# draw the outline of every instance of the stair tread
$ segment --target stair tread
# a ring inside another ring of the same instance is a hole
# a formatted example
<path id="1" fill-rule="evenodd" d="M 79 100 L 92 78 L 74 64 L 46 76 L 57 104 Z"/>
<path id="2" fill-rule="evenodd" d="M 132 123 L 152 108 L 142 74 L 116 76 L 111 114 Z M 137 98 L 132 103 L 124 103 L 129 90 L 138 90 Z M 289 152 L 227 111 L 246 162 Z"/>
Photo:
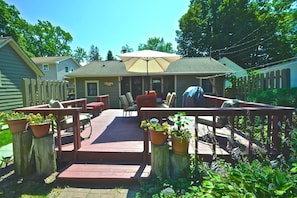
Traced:
<path id="1" fill-rule="evenodd" d="M 147 165 L 130 165 L 102 164 L 91 164 L 73 163 L 58 175 L 58 179 L 85 179 L 132 179 L 132 178 L 136 179 L 145 178 L 149 177 L 151 169 L 151 167 Z"/>

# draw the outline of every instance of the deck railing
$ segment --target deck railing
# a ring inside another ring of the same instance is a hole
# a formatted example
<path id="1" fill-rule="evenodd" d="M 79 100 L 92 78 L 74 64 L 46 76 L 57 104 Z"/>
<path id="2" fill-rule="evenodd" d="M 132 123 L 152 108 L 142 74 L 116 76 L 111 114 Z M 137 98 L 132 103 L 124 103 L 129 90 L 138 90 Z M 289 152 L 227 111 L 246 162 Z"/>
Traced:
<path id="1" fill-rule="evenodd" d="M 86 108 L 87 100 L 86 98 L 81 98 L 83 99 L 78 99 L 66 101 L 61 102 L 63 106 L 68 108 L 49 108 L 48 104 L 43 105 L 33 106 L 15 109 L 15 111 L 22 112 L 27 113 L 25 114 L 33 113 L 35 114 L 40 113 L 40 114 L 45 116 L 49 114 L 53 114 L 56 118 L 56 129 L 52 128 L 52 131 L 56 131 L 57 133 L 57 141 L 58 155 L 58 159 L 59 159 L 63 158 L 62 153 L 62 147 L 61 126 L 61 120 L 63 120 L 65 116 L 69 116 L 70 115 L 72 116 L 74 125 L 73 126 L 73 143 L 74 147 L 73 149 L 74 155 L 74 159 L 77 159 L 77 152 L 79 148 L 81 148 L 80 126 L 79 116 L 80 112 L 86 112 Z"/>
<path id="2" fill-rule="evenodd" d="M 253 150 L 253 144 L 261 145 L 265 153 L 263 153 L 271 157 L 282 154 L 286 157 L 288 157 L 290 153 L 290 135 L 292 123 L 292 116 L 295 109 L 293 108 L 273 106 L 256 103 L 251 103 L 243 101 L 239 101 L 240 107 L 238 108 L 220 108 L 219 106 L 225 101 L 230 99 L 211 96 L 205 96 L 207 108 L 141 108 L 142 114 L 145 119 L 148 119 L 152 117 L 156 117 L 160 119 L 164 118 L 179 112 L 185 112 L 187 116 L 195 116 L 195 152 L 198 156 L 198 129 L 198 118 L 202 116 L 211 116 L 213 121 L 212 124 L 212 136 L 214 139 L 212 147 L 212 157 L 216 155 L 216 129 L 215 122 L 217 116 L 228 116 L 230 133 L 230 137 L 234 140 L 234 133 L 239 133 L 246 136 L 248 140 L 248 155 L 251 159 L 255 154 Z M 148 162 L 149 156 L 149 144 L 148 133 L 144 133 L 144 161 Z M 255 137 L 255 132 L 257 131 L 258 140 Z M 239 123 L 241 119 L 242 123 Z"/>

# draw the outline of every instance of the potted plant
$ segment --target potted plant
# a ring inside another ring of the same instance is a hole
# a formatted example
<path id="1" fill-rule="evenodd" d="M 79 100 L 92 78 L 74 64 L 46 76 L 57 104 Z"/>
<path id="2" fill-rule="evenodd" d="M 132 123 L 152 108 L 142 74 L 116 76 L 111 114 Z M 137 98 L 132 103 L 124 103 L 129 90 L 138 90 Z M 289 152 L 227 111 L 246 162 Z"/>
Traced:
<path id="1" fill-rule="evenodd" d="M 192 135 L 188 127 L 189 123 L 190 125 L 191 119 L 187 118 L 185 112 L 180 112 L 172 116 L 169 116 L 169 121 L 170 119 L 173 124 L 173 126 L 171 129 L 169 133 L 171 137 L 172 141 L 172 149 L 174 153 L 179 154 L 187 154 L 188 152 L 189 142 Z"/>
<path id="2" fill-rule="evenodd" d="M 26 120 L 27 116 L 25 113 L 21 112 L 15 112 L 7 113 L 1 112 L 0 115 L 0 121 L 4 124 L 8 124 L 8 126 L 10 130 L 11 133 L 14 134 L 20 133 L 26 130 L 28 121 Z"/>
<path id="3" fill-rule="evenodd" d="M 46 116 L 44 116 L 39 113 L 36 114 L 30 113 L 27 118 L 27 120 L 29 123 L 29 125 L 32 130 L 33 136 L 37 138 L 43 137 L 47 135 L 49 132 L 50 126 L 54 118 L 53 114 L 49 114 Z"/>
<path id="4" fill-rule="evenodd" d="M 159 121 L 157 118 L 153 118 L 149 120 L 142 120 L 141 123 L 140 127 L 143 128 L 144 128 L 145 132 L 147 130 L 149 130 L 152 144 L 160 145 L 165 143 L 167 139 L 168 135 L 168 131 L 170 126 L 167 122 L 159 123 Z"/>

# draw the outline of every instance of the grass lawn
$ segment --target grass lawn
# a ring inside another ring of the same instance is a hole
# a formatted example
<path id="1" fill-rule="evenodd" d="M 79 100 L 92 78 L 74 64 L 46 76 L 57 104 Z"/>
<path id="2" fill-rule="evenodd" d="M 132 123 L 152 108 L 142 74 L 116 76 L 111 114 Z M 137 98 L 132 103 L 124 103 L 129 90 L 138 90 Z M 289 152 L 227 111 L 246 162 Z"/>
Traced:
<path id="1" fill-rule="evenodd" d="M 10 129 L 3 129 L 5 130 L 1 130 L 0 133 L 0 147 L 1 147 L 8 144 L 12 142 L 12 135 L 9 130 Z"/>

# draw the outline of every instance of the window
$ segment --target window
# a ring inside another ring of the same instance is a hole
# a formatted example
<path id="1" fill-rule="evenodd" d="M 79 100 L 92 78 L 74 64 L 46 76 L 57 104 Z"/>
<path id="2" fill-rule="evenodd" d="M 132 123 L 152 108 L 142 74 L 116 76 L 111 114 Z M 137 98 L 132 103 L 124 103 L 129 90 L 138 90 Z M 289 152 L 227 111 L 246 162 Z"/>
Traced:
<path id="1" fill-rule="evenodd" d="M 68 73 L 69 71 L 69 67 L 66 66 L 65 69 L 65 73 Z"/>
<path id="2" fill-rule="evenodd" d="M 99 84 L 98 81 L 86 81 L 86 92 L 87 96 L 97 96 L 99 91 L 98 88 L 99 87 L 98 84 Z"/>
<path id="3" fill-rule="evenodd" d="M 42 66 L 42 70 L 45 71 L 49 71 L 49 65 L 47 64 L 43 64 Z"/>
<path id="4" fill-rule="evenodd" d="M 158 93 L 156 94 L 161 94 L 162 93 L 161 86 L 161 78 L 160 77 L 158 78 L 154 78 L 156 77 L 152 78 L 152 89 L 156 91 Z"/>
<path id="5" fill-rule="evenodd" d="M 213 91 L 212 86 L 209 80 L 210 79 L 202 79 L 202 87 L 205 93 L 212 93 Z"/>

